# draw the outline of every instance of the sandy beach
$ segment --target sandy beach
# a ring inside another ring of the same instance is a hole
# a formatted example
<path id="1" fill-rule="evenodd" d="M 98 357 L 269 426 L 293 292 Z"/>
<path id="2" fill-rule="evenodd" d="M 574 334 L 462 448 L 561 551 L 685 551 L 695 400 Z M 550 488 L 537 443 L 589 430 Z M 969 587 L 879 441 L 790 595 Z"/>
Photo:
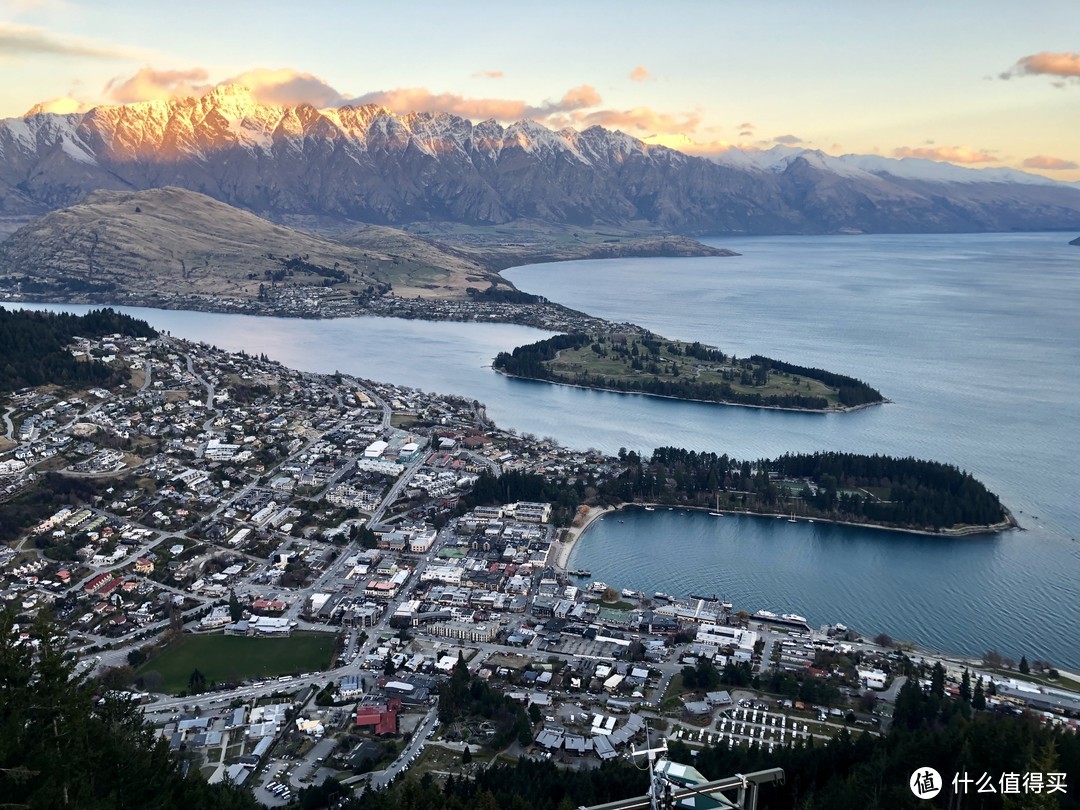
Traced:
<path id="1" fill-rule="evenodd" d="M 566 533 L 564 540 L 559 543 L 554 565 L 558 568 L 565 569 L 575 544 L 587 528 L 597 519 L 606 514 L 616 511 L 615 507 L 590 507 L 581 525 L 570 528 Z"/>

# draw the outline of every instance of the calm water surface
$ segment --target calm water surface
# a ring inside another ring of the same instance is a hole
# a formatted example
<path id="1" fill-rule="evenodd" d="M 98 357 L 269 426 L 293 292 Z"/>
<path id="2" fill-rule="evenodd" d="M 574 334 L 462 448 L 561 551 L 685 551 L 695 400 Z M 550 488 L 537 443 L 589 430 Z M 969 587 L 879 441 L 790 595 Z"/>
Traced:
<path id="1" fill-rule="evenodd" d="M 755 352 L 857 376 L 878 387 L 893 403 L 850 414 L 815 415 L 719 406 L 582 390 L 504 378 L 487 368 L 494 354 L 548 334 L 527 327 L 423 322 L 376 318 L 318 321 L 136 309 L 126 310 L 176 335 L 267 355 L 290 366 L 318 372 L 342 372 L 480 399 L 499 425 L 613 453 L 623 446 L 641 451 L 668 444 L 755 458 L 822 449 L 913 455 L 949 462 L 971 471 L 1001 496 L 1027 530 L 992 537 L 943 540 L 827 525 L 673 512 L 633 512 L 595 524 L 577 546 L 571 563 L 616 586 L 677 594 L 716 593 L 746 608 L 798 612 L 816 623 L 835 621 L 942 649 L 977 654 L 992 648 L 1017 658 L 1023 653 L 1080 669 L 1080 505 L 1076 493 L 1080 478 L 1080 251 L 1059 234 L 745 238 L 714 241 L 743 255 L 724 259 L 638 259 L 534 265 L 505 272 L 519 287 L 612 320 L 637 322 L 669 337 L 701 340 L 742 356 Z"/>

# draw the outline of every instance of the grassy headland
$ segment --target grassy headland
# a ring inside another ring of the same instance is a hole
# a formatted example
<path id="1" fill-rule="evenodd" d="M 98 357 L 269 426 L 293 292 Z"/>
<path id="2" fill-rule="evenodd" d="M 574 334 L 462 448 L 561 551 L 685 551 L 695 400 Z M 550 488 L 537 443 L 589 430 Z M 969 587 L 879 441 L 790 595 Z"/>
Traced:
<path id="1" fill-rule="evenodd" d="M 859 380 L 819 369 L 801 367 L 755 355 L 740 359 L 708 346 L 665 339 L 650 333 L 617 332 L 609 334 L 561 335 L 497 355 L 493 367 L 510 375 L 583 387 L 730 404 L 818 411 L 845 410 L 886 401 L 879 392 Z"/>

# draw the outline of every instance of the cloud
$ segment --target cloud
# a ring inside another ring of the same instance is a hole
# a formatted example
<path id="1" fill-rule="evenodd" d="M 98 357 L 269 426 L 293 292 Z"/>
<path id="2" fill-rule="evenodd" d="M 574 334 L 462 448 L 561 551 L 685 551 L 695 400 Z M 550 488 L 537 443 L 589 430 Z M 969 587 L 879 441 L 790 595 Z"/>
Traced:
<path id="1" fill-rule="evenodd" d="M 1023 168 L 1047 170 L 1074 170 L 1080 168 L 1077 162 L 1043 155 L 1038 155 L 1025 159 L 1021 164 Z"/>
<path id="2" fill-rule="evenodd" d="M 138 58 L 132 51 L 84 40 L 76 40 L 68 38 L 58 38 L 39 28 L 0 22 L 0 57 L 41 56 L 70 56 L 109 59 L 123 59 Z"/>
<path id="3" fill-rule="evenodd" d="M 213 83 L 208 81 L 208 72 L 201 67 L 184 70 L 159 70 L 145 66 L 127 79 L 115 78 L 104 87 L 104 95 L 113 102 L 122 103 L 200 96 L 223 84 L 238 84 L 249 88 L 259 103 L 292 106 L 305 103 L 320 107 L 344 103 L 343 95 L 323 80 L 311 74 L 284 68 L 275 70 L 258 68 L 230 77 L 221 82 Z"/>
<path id="4" fill-rule="evenodd" d="M 748 130 L 742 130 L 738 133 L 740 137 L 750 137 L 754 134 L 752 130 L 746 129 Z"/>
<path id="5" fill-rule="evenodd" d="M 914 148 L 905 146 L 893 149 L 893 156 L 899 158 L 908 157 L 963 164 L 985 163 L 999 161 L 998 157 L 991 152 L 979 150 L 964 146 L 918 147 Z"/>
<path id="6" fill-rule="evenodd" d="M 190 96 L 201 96 L 212 89 L 214 85 L 206 83 L 208 75 L 204 69 L 196 68 L 185 70 L 167 70 L 159 71 L 145 66 L 124 81 L 119 78 L 112 79 L 105 87 L 103 93 L 109 100 L 122 104 L 158 100 Z"/>
<path id="7" fill-rule="evenodd" d="M 225 80 L 222 84 L 239 84 L 251 90 L 254 97 L 261 103 L 271 105 L 294 106 L 307 103 L 320 108 L 342 104 L 345 100 L 342 94 L 323 80 L 309 73 L 283 68 L 275 70 L 257 68 Z"/>
<path id="8" fill-rule="evenodd" d="M 472 78 L 500 79 L 505 77 L 504 71 L 498 70 L 492 70 L 490 71 L 479 71 L 472 74 Z"/>
<path id="9" fill-rule="evenodd" d="M 35 104 L 31 109 L 24 113 L 22 117 L 28 117 L 39 113 L 66 114 L 84 112 L 88 110 L 90 106 L 83 102 L 70 96 L 65 96 Z"/>
<path id="10" fill-rule="evenodd" d="M 795 145 L 803 142 L 802 138 L 790 134 L 779 136 L 773 139 L 773 143 L 788 145 Z"/>
<path id="11" fill-rule="evenodd" d="M 637 65 L 629 74 L 630 79 L 636 82 L 643 82 L 653 77 L 652 75 L 643 65 Z"/>
<path id="12" fill-rule="evenodd" d="M 1029 75 L 1046 75 L 1060 77 L 1070 80 L 1080 81 L 1080 53 L 1072 52 L 1043 52 L 1023 57 L 1017 61 L 1013 67 L 998 76 L 1003 79 L 1009 79 L 1013 77 Z M 1055 86 L 1065 86 L 1060 82 L 1054 82 Z"/>
<path id="13" fill-rule="evenodd" d="M 546 101 L 534 107 L 521 100 L 489 98 L 471 98 L 449 93 L 433 93 L 425 88 L 400 88 L 389 90 L 369 92 L 347 102 L 355 105 L 374 104 L 383 106 L 397 113 L 418 112 L 446 112 L 472 119 L 493 119 L 509 121 L 531 118 L 540 120 L 594 106 L 602 101 L 596 89 L 588 85 L 581 85 L 568 91 L 558 101 Z"/>
<path id="14" fill-rule="evenodd" d="M 742 130 L 753 130 L 757 128 L 753 123 L 747 122 L 738 125 L 737 129 Z"/>
<path id="15" fill-rule="evenodd" d="M 690 113 L 678 115 L 664 113 L 645 107 L 638 107 L 628 110 L 597 110 L 572 116 L 575 123 L 587 126 L 599 125 L 604 127 L 634 130 L 652 133 L 683 133 L 695 130 L 700 123 L 700 116 Z"/>

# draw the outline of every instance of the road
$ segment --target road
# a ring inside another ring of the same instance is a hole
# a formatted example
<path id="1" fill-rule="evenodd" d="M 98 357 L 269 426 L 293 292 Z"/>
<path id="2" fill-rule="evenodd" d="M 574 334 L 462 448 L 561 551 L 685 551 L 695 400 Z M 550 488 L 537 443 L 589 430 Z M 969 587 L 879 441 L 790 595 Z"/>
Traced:
<path id="1" fill-rule="evenodd" d="M 11 414 L 15 411 L 15 408 L 9 408 L 3 415 L 2 417 L 5 424 L 5 438 L 14 442 L 14 426 L 12 421 L 10 418 Z"/>

